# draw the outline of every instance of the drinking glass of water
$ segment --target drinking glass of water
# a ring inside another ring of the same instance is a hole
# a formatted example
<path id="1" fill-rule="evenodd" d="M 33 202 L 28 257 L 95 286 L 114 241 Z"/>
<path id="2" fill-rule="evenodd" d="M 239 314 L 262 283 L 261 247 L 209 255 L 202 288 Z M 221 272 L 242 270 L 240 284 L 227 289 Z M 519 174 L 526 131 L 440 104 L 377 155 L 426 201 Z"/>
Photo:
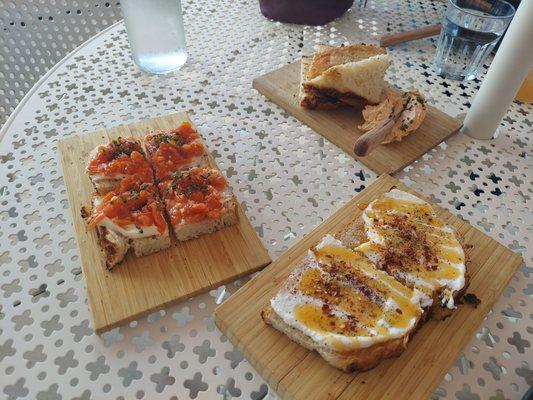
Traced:
<path id="1" fill-rule="evenodd" d="M 180 0 L 121 0 L 121 6 L 128 37 L 134 61 L 139 68 L 147 72 L 158 74 L 166 73 L 180 68 L 187 61 L 187 54 L 181 4 Z"/>
<path id="2" fill-rule="evenodd" d="M 514 7 L 506 1 L 500 0 L 449 0 L 445 16 L 442 22 L 442 28 L 438 42 L 435 60 L 435 65 L 438 75 L 455 80 L 470 80 L 476 77 L 485 60 L 507 28 L 515 12 Z"/>

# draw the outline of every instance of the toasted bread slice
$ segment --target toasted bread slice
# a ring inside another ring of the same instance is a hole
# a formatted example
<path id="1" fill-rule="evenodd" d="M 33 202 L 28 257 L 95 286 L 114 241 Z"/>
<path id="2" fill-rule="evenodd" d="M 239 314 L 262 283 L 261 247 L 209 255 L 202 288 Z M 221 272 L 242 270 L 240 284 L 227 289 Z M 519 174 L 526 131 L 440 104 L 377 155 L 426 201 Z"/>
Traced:
<path id="1" fill-rule="evenodd" d="M 236 206 L 236 200 L 232 194 L 229 194 L 224 197 L 223 204 L 225 211 L 218 219 L 209 219 L 194 223 L 187 223 L 184 221 L 179 224 L 173 225 L 174 232 L 176 237 L 179 241 L 184 241 L 199 237 L 199 236 L 215 232 L 226 227 L 234 225 L 238 222 Z"/>
<path id="2" fill-rule="evenodd" d="M 313 89 L 324 91 L 324 90 L 335 91 L 339 97 L 348 97 L 361 98 L 372 104 L 376 104 L 380 102 L 382 92 L 385 86 L 384 76 L 386 71 L 390 64 L 389 56 L 383 55 L 378 55 L 358 61 L 346 63 L 334 66 L 328 69 L 318 76 L 303 83 L 303 90 L 308 91 Z"/>
<path id="3" fill-rule="evenodd" d="M 133 248 L 136 256 L 141 256 L 153 253 L 169 247 L 171 245 L 168 226 L 164 218 L 163 206 L 158 197 L 157 191 L 154 185 L 150 183 L 143 183 L 125 178 L 119 190 L 110 192 L 104 197 L 95 194 L 93 198 L 93 207 L 91 212 L 85 211 L 83 216 L 85 217 L 90 229 L 96 229 L 98 237 L 98 243 L 105 256 L 106 268 L 110 270 L 122 261 L 129 249 Z"/>
<path id="4" fill-rule="evenodd" d="M 131 137 L 120 137 L 104 145 L 100 145 L 94 148 L 90 153 L 86 168 L 86 171 L 96 191 L 100 195 L 104 195 L 119 188 L 122 179 L 133 176 L 144 182 L 151 183 L 154 181 L 152 169 L 145 156 L 139 141 Z"/>
<path id="5" fill-rule="evenodd" d="M 399 356 L 403 352 L 406 347 L 408 339 L 407 336 L 389 340 L 370 347 L 351 351 L 340 352 L 325 346 L 320 346 L 309 336 L 288 324 L 277 314 L 273 310 L 269 304 L 261 313 L 262 318 L 264 322 L 281 332 L 285 334 L 293 341 L 311 351 L 315 350 L 321 355 L 324 360 L 334 367 L 342 370 L 346 372 L 363 371 L 374 368 L 382 359 Z"/>
<path id="6" fill-rule="evenodd" d="M 452 312 L 459 298 L 464 294 L 468 284 L 468 275 L 466 271 L 466 258 L 456 233 L 437 216 L 429 204 L 415 196 L 397 189 L 387 192 L 368 205 L 360 218 L 350 223 L 335 235 L 345 246 L 361 251 L 380 267 L 400 282 L 423 293 L 422 305 L 428 310 L 428 314 L 435 319 L 443 319 Z"/>
<path id="7" fill-rule="evenodd" d="M 161 182 L 172 178 L 172 174 L 177 171 L 193 167 L 201 167 L 208 166 L 209 162 L 206 147 L 199 134 L 189 121 L 182 123 L 177 127 L 168 131 L 156 131 L 149 134 L 144 138 L 144 143 L 148 154 L 148 158 L 154 169 L 157 182 Z"/>
<path id="8" fill-rule="evenodd" d="M 338 47 L 328 46 L 322 46 L 317 53 L 314 54 L 311 64 L 305 77 L 308 80 L 314 79 L 332 67 L 352 62 L 360 61 L 374 56 L 387 54 L 386 49 L 370 45 L 358 44 L 359 45 L 354 45 Z"/>
<path id="9" fill-rule="evenodd" d="M 358 88 L 359 82 L 344 83 L 338 80 L 347 80 L 347 76 L 353 73 L 359 73 L 363 70 L 357 68 L 345 71 L 341 67 L 341 74 L 335 69 L 345 64 L 355 63 L 379 55 L 386 56 L 386 49 L 369 45 L 353 45 L 342 47 L 322 46 L 313 57 L 302 57 L 301 66 L 301 81 L 299 95 L 300 105 L 305 108 L 314 109 L 331 109 L 343 105 L 350 105 L 357 108 L 362 108 L 370 103 L 379 102 L 379 96 L 374 93 L 383 89 L 383 76 L 379 77 L 379 73 L 370 75 L 366 72 L 360 79 L 371 81 L 377 79 L 376 83 L 367 82 L 365 86 Z M 379 71 L 380 66 L 376 63 L 376 67 Z"/>
<path id="10" fill-rule="evenodd" d="M 166 210 L 174 230 L 177 239 L 183 241 L 195 238 L 203 234 L 211 233 L 228 226 L 236 224 L 238 220 L 236 199 L 223 174 L 215 168 L 194 167 L 189 169 L 176 172 L 171 180 L 164 181 L 159 184 L 159 189 L 165 204 Z"/>
<path id="11" fill-rule="evenodd" d="M 315 350 L 328 362 L 333 366 L 348 372 L 355 370 L 368 370 L 385 358 L 399 355 L 405 348 L 410 336 L 414 332 L 423 313 L 419 303 L 419 293 L 404 286 L 384 272 L 374 267 L 370 261 L 361 253 L 347 249 L 329 235 L 292 271 L 284 286 L 261 313 L 266 322 L 287 335 L 293 340 L 311 350 Z"/>
<path id="12" fill-rule="evenodd" d="M 337 98 L 333 97 L 321 92 L 320 90 L 313 90 L 312 88 L 304 89 L 303 84 L 308 81 L 308 73 L 313 59 L 310 57 L 303 56 L 301 60 L 301 81 L 299 93 L 299 101 L 301 106 L 308 109 L 333 109 L 338 107 L 342 102 Z"/>

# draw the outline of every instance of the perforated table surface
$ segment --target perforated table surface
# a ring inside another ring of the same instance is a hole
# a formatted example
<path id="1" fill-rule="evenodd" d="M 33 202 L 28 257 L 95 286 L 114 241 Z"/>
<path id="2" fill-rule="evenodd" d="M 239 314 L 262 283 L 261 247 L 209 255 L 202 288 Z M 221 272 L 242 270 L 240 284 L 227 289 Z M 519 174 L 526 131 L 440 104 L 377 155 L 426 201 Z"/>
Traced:
<path id="1" fill-rule="evenodd" d="M 92 331 L 80 263 L 57 154 L 58 138 L 179 111 L 189 111 L 271 255 L 274 259 L 377 177 L 374 173 L 251 89 L 252 78 L 292 62 L 320 43 L 376 42 L 381 34 L 437 22 L 443 3 L 434 1 L 369 1 L 365 8 L 353 7 L 346 15 L 324 27 L 307 27 L 276 23 L 262 18 L 255 0 L 232 3 L 211 0 L 184 4 L 189 60 L 180 71 L 160 77 L 139 72 L 131 60 L 124 24 L 118 23 L 91 39 L 56 66 L 33 88 L 5 125 L 0 146 L 1 173 L 0 202 L 0 399 L 207 399 L 226 398 L 251 399 L 276 398 L 275 393 L 213 324 L 213 309 L 245 282 L 245 278 L 98 336 Z M 477 141 L 459 133 L 396 175 L 400 180 L 524 256 L 527 264 L 520 267 L 504 294 L 432 396 L 436 399 L 520 399 L 533 382 L 532 317 L 533 279 L 531 237 L 531 161 L 532 105 L 513 103 L 502 123 L 500 137 L 491 141 Z M 386 79 L 404 89 L 417 88 L 428 95 L 432 104 L 454 116 L 465 112 L 480 82 L 458 83 L 437 77 L 431 66 L 436 40 L 426 39 L 390 49 L 394 62 Z"/>

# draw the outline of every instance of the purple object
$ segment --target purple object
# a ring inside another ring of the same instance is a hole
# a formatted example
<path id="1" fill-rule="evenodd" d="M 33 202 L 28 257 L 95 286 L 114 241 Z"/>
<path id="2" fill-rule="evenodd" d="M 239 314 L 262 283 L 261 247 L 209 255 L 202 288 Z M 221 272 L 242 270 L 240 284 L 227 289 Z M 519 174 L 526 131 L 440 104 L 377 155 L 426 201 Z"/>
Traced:
<path id="1" fill-rule="evenodd" d="M 321 25 L 329 22 L 345 13 L 352 5 L 354 0 L 259 0 L 260 10 L 265 17 L 278 21 L 291 23 L 313 25 Z"/>

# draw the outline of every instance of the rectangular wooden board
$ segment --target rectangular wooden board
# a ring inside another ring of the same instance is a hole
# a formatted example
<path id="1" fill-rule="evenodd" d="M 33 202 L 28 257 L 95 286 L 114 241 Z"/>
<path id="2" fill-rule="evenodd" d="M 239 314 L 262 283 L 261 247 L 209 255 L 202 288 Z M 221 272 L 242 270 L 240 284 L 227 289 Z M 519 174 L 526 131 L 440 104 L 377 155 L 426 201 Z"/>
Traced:
<path id="1" fill-rule="evenodd" d="M 170 248 L 154 254 L 138 258 L 129 253 L 125 260 L 111 272 L 105 270 L 103 255 L 98 248 L 95 231 L 88 231 L 80 215 L 81 206 L 89 205 L 93 188 L 84 170 L 88 155 L 91 149 L 119 136 L 131 136 L 141 139 L 152 130 L 173 128 L 189 118 L 185 112 L 112 128 L 84 135 L 71 137 L 59 142 L 59 152 L 82 265 L 95 332 L 99 333 L 108 330 L 159 309 L 258 270 L 271 262 L 269 256 L 239 204 L 238 207 L 239 221 L 237 225 L 185 242 L 178 242 L 174 240 Z"/>
<path id="2" fill-rule="evenodd" d="M 363 132 L 356 127 L 362 123 L 361 112 L 351 107 L 344 107 L 332 110 L 310 110 L 303 108 L 299 105 L 298 95 L 300 82 L 300 62 L 296 62 L 261 76 L 253 80 L 253 87 L 276 104 L 326 138 L 339 147 L 349 155 L 367 166 L 379 174 L 388 173 L 392 174 L 404 168 L 456 132 L 462 127 L 462 122 L 429 105 L 426 118 L 417 131 L 406 137 L 402 141 L 379 146 L 367 156 L 361 157 L 354 155 L 353 148 L 356 140 Z"/>
<path id="3" fill-rule="evenodd" d="M 468 269 L 471 279 L 468 292 L 476 295 L 482 301 L 477 308 L 469 305 L 460 305 L 453 315 L 444 321 L 427 321 L 409 342 L 406 352 L 397 358 L 385 360 L 372 370 L 365 372 L 348 374 L 331 367 L 315 352 L 311 352 L 293 342 L 286 336 L 263 322 L 260 316 L 261 310 L 267 305 L 298 260 L 327 233 L 333 233 L 362 213 L 357 204 L 367 204 L 394 186 L 422 197 L 388 175 L 383 175 L 340 209 L 222 304 L 215 312 L 215 322 L 220 329 L 279 394 L 286 399 L 428 399 L 447 371 L 478 329 L 485 316 L 499 297 L 522 261 L 521 257 L 449 212 L 437 206 L 433 206 L 439 216 L 459 233 L 469 260 Z"/>

